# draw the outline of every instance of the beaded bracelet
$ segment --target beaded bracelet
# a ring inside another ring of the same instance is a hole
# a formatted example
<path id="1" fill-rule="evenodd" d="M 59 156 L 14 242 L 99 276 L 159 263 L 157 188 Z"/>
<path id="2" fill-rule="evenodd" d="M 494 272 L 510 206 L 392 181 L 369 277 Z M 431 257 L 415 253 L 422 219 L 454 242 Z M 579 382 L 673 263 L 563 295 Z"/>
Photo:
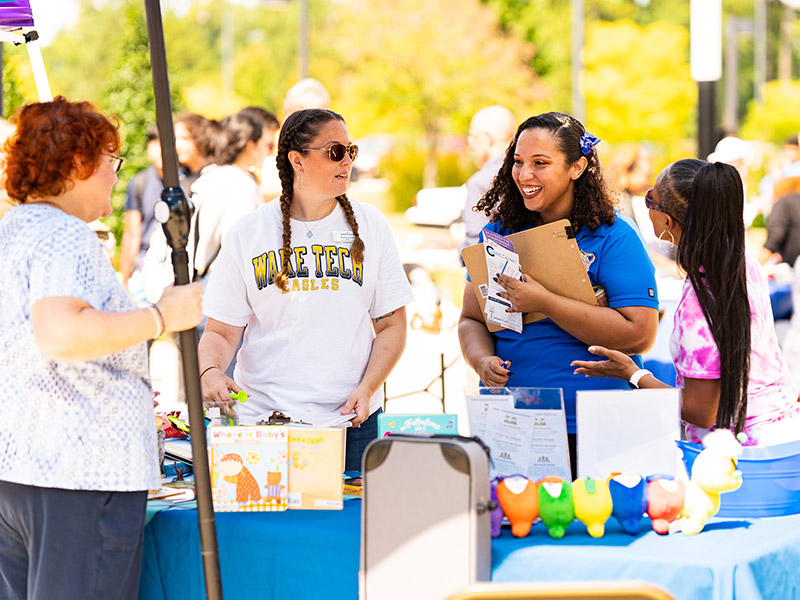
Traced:
<path id="1" fill-rule="evenodd" d="M 150 311 L 153 316 L 157 328 L 157 332 L 153 339 L 160 338 L 164 334 L 166 330 L 165 323 L 163 316 L 160 310 L 156 304 L 152 304 L 147 307 Z"/>

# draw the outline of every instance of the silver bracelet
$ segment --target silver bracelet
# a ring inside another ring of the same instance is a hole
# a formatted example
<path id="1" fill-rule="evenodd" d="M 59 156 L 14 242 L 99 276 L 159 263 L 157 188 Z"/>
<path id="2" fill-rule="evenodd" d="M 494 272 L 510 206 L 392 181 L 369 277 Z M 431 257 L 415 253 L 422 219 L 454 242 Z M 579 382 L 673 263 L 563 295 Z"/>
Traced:
<path id="1" fill-rule="evenodd" d="M 157 330 L 156 335 L 152 338 L 155 339 L 159 338 L 164 334 L 166 330 L 165 323 L 163 316 L 159 308 L 155 304 L 151 304 L 147 307 L 153 316 L 156 326 Z"/>

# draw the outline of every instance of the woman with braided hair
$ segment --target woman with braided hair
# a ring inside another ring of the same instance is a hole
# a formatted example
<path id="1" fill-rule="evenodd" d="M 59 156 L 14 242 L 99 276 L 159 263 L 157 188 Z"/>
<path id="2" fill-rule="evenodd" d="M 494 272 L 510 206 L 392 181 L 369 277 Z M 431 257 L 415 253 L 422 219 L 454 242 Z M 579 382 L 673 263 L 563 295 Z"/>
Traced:
<path id="1" fill-rule="evenodd" d="M 744 198 L 742 181 L 735 167 L 724 163 L 711 163 L 696 159 L 682 159 L 666 167 L 656 178 L 654 186 L 645 196 L 655 231 L 664 245 L 672 250 L 679 265 L 687 274 L 681 298 L 675 313 L 675 327 L 669 344 L 677 373 L 677 387 L 681 388 L 681 411 L 688 441 L 699 443 L 711 428 L 725 428 L 747 435 L 746 445 L 771 445 L 800 439 L 800 406 L 776 337 L 767 280 L 757 260 L 745 254 Z M 669 386 L 632 363 L 627 355 L 598 346 L 589 349 L 594 356 L 608 359 L 600 361 L 577 360 L 573 364 L 578 374 L 627 380 L 635 378 L 641 388 L 665 388 Z"/>
<path id="2" fill-rule="evenodd" d="M 376 208 L 349 199 L 346 194 L 358 147 L 352 144 L 343 117 L 329 110 L 311 109 L 295 112 L 287 118 L 280 133 L 276 161 L 282 185 L 282 195 L 235 225 L 228 235 L 209 278 L 203 304 L 209 320 L 199 346 L 199 360 L 204 401 L 220 403 L 229 400 L 229 391 L 245 390 L 250 398 L 239 407 L 240 423 L 253 424 L 277 409 L 293 418 L 325 427 L 351 421 L 347 436 L 346 470 L 360 470 L 360 457 L 367 442 L 377 436 L 377 415 L 382 404 L 382 384 L 404 350 L 406 331 L 405 305 L 413 299 L 388 222 Z M 233 380 L 223 375 L 244 332 Z"/>
<path id="3" fill-rule="evenodd" d="M 580 357 L 591 357 L 587 347 L 602 344 L 634 355 L 648 350 L 655 341 L 658 319 L 654 267 L 632 223 L 614 209 L 614 200 L 604 182 L 595 146 L 600 141 L 586 131 L 581 123 L 567 114 L 551 112 L 526 119 L 519 127 L 492 186 L 476 206 L 488 215 L 495 214 L 486 229 L 506 235 L 563 219 L 569 219 L 593 285 L 604 287 L 608 305 L 593 306 L 554 294 L 524 273 L 521 281 L 501 275 L 499 281 L 514 312 L 541 312 L 548 317 L 525 325 L 521 334 L 504 328 L 493 334 L 487 329 L 481 309 L 469 281 L 465 288 L 459 333 L 463 355 L 485 386 L 554 387 L 563 388 L 572 462 L 575 466 L 575 394 L 577 390 L 628 387 L 627 382 L 586 378 L 574 375 L 569 362 Z"/>

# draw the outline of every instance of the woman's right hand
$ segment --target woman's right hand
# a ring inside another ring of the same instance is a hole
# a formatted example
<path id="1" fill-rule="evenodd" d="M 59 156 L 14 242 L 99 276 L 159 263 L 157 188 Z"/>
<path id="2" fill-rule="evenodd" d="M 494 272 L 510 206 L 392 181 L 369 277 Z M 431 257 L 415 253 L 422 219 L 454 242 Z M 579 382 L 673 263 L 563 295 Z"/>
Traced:
<path id="1" fill-rule="evenodd" d="M 186 330 L 199 325 L 202 321 L 202 296 L 203 286 L 198 283 L 183 285 L 172 285 L 166 288 L 156 305 L 161 312 L 164 320 L 165 330 L 169 332 Z"/>
<path id="2" fill-rule="evenodd" d="M 201 377 L 201 386 L 203 403 L 213 405 L 232 405 L 236 402 L 231 399 L 230 392 L 238 393 L 241 389 L 232 378 L 228 377 L 223 370 L 215 367 L 205 371 Z"/>
<path id="3" fill-rule="evenodd" d="M 498 356 L 487 356 L 480 359 L 477 366 L 477 372 L 484 385 L 488 387 L 505 387 L 510 373 L 510 371 L 502 365 L 510 366 L 510 361 L 503 362 Z"/>

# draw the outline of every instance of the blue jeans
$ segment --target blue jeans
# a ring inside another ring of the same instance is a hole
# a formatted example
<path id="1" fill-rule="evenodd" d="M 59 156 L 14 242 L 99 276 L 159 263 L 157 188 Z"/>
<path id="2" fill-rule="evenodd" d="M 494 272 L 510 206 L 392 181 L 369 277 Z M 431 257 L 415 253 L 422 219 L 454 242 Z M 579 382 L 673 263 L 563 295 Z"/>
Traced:
<path id="1" fill-rule="evenodd" d="M 378 437 L 378 415 L 383 412 L 380 408 L 358 427 L 351 427 L 347 429 L 345 467 L 345 471 L 361 471 L 361 462 L 362 456 L 366 447 L 370 442 Z"/>

